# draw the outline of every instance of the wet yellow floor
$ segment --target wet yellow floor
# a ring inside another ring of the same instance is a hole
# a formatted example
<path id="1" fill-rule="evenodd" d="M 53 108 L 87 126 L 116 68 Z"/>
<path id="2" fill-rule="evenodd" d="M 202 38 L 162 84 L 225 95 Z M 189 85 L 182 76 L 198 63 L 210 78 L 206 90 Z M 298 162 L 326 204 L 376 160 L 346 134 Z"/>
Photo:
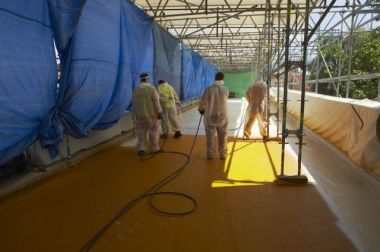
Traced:
<path id="1" fill-rule="evenodd" d="M 197 199 L 198 207 L 194 213 L 181 217 L 169 217 L 156 214 L 150 209 L 145 199 L 116 221 L 95 245 L 91 251 L 252 251 L 355 251 L 354 247 L 337 226 L 335 217 L 320 196 L 314 185 L 300 186 L 277 186 L 273 182 L 280 168 L 281 145 L 276 142 L 244 141 L 231 138 L 229 144 L 229 155 L 227 160 L 216 159 L 212 161 L 206 160 L 205 137 L 199 136 L 190 163 L 179 177 L 162 189 L 186 193 Z M 0 202 L 0 251 L 77 251 L 125 204 L 145 191 L 152 185 L 173 171 L 183 163 L 183 157 L 171 154 L 161 154 L 148 161 L 142 161 L 137 157 L 135 148 L 122 145 L 107 150 L 88 159 L 34 186 Z M 164 149 L 188 152 L 194 136 L 185 136 L 179 139 L 169 139 Z M 179 210 L 188 205 L 182 199 L 155 199 L 164 208 Z M 286 174 L 295 173 L 296 163 L 294 157 L 289 154 L 286 159 Z"/>

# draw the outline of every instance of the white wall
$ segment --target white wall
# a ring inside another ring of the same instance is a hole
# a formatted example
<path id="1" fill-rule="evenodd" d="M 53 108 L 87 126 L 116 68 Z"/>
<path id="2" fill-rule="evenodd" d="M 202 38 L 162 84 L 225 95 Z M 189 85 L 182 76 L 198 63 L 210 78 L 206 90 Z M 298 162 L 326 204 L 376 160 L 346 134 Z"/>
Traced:
<path id="1" fill-rule="evenodd" d="M 358 100 L 334 97 L 306 92 L 306 98 L 304 120 L 305 125 L 320 135 L 343 151 L 356 164 L 380 176 L 380 142 L 376 134 L 376 121 L 380 114 L 380 103 L 368 100 Z M 301 95 L 299 91 L 288 90 L 288 113 L 297 117 L 300 115 L 300 101 Z"/>

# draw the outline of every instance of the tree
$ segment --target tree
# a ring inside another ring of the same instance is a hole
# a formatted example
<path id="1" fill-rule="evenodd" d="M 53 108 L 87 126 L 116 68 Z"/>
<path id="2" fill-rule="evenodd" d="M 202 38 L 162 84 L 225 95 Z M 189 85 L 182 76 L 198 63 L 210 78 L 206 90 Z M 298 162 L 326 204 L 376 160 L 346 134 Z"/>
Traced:
<path id="1" fill-rule="evenodd" d="M 351 70 L 351 75 L 359 75 L 371 73 L 380 73 L 380 27 L 372 31 L 365 31 L 363 30 L 354 34 L 354 39 Z M 341 76 L 348 74 L 348 53 L 349 39 L 340 37 L 335 35 L 330 35 L 320 38 L 319 42 L 321 46 L 321 51 L 324 57 L 333 77 L 339 76 L 339 57 L 340 53 L 344 52 L 341 57 L 343 63 L 341 69 Z M 362 98 L 375 99 L 378 95 L 378 79 L 373 79 L 371 80 L 363 80 L 351 81 L 349 97 L 357 99 L 364 99 Z M 321 94 L 336 95 L 335 90 L 332 90 L 322 85 L 318 87 Z M 326 68 L 321 62 L 322 67 L 318 78 L 328 78 L 330 77 Z M 345 97 L 346 82 L 340 82 L 340 87 L 339 92 L 341 96 Z M 317 69 L 313 68 L 311 71 L 311 79 L 315 79 L 317 74 Z"/>

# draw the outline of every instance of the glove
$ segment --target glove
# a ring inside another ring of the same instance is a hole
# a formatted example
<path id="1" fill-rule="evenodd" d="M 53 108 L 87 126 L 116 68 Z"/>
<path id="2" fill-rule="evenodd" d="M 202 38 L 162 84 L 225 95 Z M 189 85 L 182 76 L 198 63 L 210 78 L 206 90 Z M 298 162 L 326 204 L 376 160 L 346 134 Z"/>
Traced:
<path id="1" fill-rule="evenodd" d="M 203 115 L 205 111 L 203 110 L 198 110 L 201 115 Z"/>
<path id="2" fill-rule="evenodd" d="M 160 121 L 162 118 L 162 113 L 158 113 L 157 116 L 157 117 Z"/>

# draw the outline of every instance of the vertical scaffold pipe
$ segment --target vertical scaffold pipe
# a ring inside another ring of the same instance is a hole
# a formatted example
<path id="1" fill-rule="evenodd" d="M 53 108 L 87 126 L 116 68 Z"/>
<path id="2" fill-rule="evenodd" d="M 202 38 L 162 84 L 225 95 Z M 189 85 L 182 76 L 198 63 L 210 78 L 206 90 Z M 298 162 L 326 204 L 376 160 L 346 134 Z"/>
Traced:
<path id="1" fill-rule="evenodd" d="M 348 69 L 347 75 L 346 90 L 346 98 L 349 98 L 349 91 L 351 79 L 352 58 L 352 57 L 354 41 L 354 37 L 353 33 L 355 28 L 355 5 L 356 1 L 354 0 L 353 1 L 351 18 L 351 22 L 349 38 L 349 50 Z"/>
<path id="2" fill-rule="evenodd" d="M 305 18 L 304 26 L 305 24 L 304 33 L 303 50 L 302 71 L 301 93 L 301 98 L 300 119 L 300 129 L 298 137 L 299 141 L 298 163 L 298 176 L 302 175 L 301 174 L 302 154 L 303 143 L 304 127 L 304 122 L 305 100 L 306 85 L 307 57 L 308 40 L 309 24 L 309 12 L 310 4 L 309 0 L 306 0 L 306 6 L 304 20 Z"/>
<path id="3" fill-rule="evenodd" d="M 317 69 L 316 76 L 315 89 L 315 93 L 318 94 L 319 81 L 320 73 L 321 66 L 320 65 L 320 61 L 319 44 L 319 38 L 317 41 Z M 320 29 L 318 26 L 318 34 L 319 36 L 319 31 Z"/>
<path id="4" fill-rule="evenodd" d="M 281 176 L 285 175 L 284 174 L 285 149 L 285 141 L 287 137 L 286 123 L 288 91 L 287 92 L 288 84 L 289 60 L 289 56 L 290 28 L 290 19 L 292 4 L 291 0 L 288 0 L 287 3 L 286 29 L 285 32 L 285 64 L 284 81 L 283 94 L 283 98 L 282 131 L 282 137 L 281 142 L 282 146 L 281 153 Z"/>
<path id="5" fill-rule="evenodd" d="M 278 14 L 278 20 L 277 27 L 278 25 L 277 38 L 277 47 L 276 45 L 277 51 L 277 70 L 279 70 L 280 64 L 280 53 L 281 55 L 280 48 L 280 38 L 281 34 L 282 34 L 280 30 L 281 24 L 281 10 L 279 7 Z M 277 74 L 277 107 L 277 117 L 276 115 L 277 123 L 277 133 L 276 137 L 279 137 L 280 131 L 279 132 L 280 128 L 279 112 L 280 104 L 280 75 L 278 71 Z"/>
<path id="6" fill-rule="evenodd" d="M 267 52 L 267 99 L 266 104 L 267 102 L 266 111 L 266 116 L 267 122 L 266 129 L 267 135 L 269 138 L 269 130 L 270 110 L 270 99 L 269 93 L 271 86 L 271 67 L 272 47 L 272 40 L 271 31 L 272 33 L 271 24 L 271 1 L 267 0 L 266 5 L 267 12 L 266 12 L 268 17 L 267 20 L 267 47 L 268 45 Z"/>
<path id="7" fill-rule="evenodd" d="M 339 44 L 338 42 L 339 47 L 339 51 L 338 68 L 338 78 L 337 82 L 336 95 L 337 97 L 341 97 L 340 92 L 340 83 L 341 75 L 343 67 L 343 62 L 344 50 L 343 46 L 344 42 L 343 35 L 343 23 L 345 22 L 341 22 L 339 37 Z M 343 13 L 340 13 L 340 17 L 343 21 Z"/>

